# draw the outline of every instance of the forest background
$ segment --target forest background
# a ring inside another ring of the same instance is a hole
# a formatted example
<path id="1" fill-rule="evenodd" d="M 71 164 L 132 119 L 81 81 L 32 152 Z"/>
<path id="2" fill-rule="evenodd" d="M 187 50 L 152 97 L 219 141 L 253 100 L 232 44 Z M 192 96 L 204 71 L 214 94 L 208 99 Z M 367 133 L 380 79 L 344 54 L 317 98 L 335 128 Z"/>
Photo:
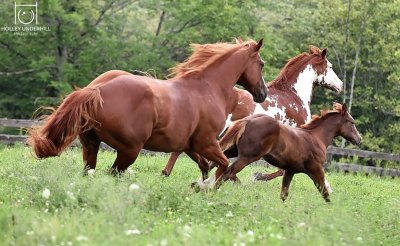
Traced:
<path id="1" fill-rule="evenodd" d="M 335 71 L 345 84 L 343 92 L 339 95 L 321 88 L 316 89 L 311 107 L 313 113 L 319 113 L 320 109 L 332 108 L 332 101 L 347 102 L 364 139 L 362 149 L 400 154 L 400 0 L 301 0 L 219 1 L 97 0 L 73 0 L 69 1 L 55 0 L 38 1 L 37 20 L 40 26 L 46 26 L 48 30 L 33 32 L 28 35 L 18 35 L 5 27 L 14 25 L 15 13 L 15 2 L 1 0 L 0 5 L 0 53 L 0 117 L 27 119 L 31 118 L 36 109 L 42 106 L 55 106 L 76 87 L 83 87 L 103 72 L 114 69 L 130 71 L 140 70 L 162 79 L 167 76 L 169 68 L 182 61 L 190 54 L 190 43 L 231 42 L 234 37 L 258 39 L 265 38 L 261 56 L 266 62 L 264 73 L 265 80 L 270 81 L 275 78 L 288 59 L 308 50 L 309 44 L 328 49 L 328 57 Z"/>

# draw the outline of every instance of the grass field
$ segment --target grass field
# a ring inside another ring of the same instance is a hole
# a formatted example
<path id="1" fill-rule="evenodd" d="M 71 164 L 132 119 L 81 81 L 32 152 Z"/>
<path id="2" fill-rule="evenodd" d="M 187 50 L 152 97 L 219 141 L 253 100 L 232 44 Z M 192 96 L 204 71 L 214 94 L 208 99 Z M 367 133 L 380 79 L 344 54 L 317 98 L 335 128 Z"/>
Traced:
<path id="1" fill-rule="evenodd" d="M 358 176 L 329 173 L 328 178 L 334 191 L 331 204 L 326 204 L 308 177 L 302 174 L 294 176 L 288 199 L 284 204 L 279 198 L 281 178 L 265 183 L 251 181 L 251 174 L 256 171 L 264 171 L 266 167 L 258 166 L 247 167 L 239 175 L 243 184 L 224 183 L 218 191 L 196 193 L 190 186 L 191 182 L 198 179 L 200 173 L 194 163 L 185 157 L 179 159 L 174 171 L 169 178 L 161 177 L 160 172 L 168 157 L 164 155 L 148 156 L 142 155 L 126 174 L 118 178 L 108 175 L 107 171 L 116 156 L 110 152 L 100 152 L 96 174 L 84 178 L 81 172 L 83 167 L 80 149 L 68 150 L 59 157 L 38 161 L 31 156 L 29 148 L 22 146 L 10 147 L 0 145 L 0 245 L 190 245 L 400 245 L 400 179 Z"/>

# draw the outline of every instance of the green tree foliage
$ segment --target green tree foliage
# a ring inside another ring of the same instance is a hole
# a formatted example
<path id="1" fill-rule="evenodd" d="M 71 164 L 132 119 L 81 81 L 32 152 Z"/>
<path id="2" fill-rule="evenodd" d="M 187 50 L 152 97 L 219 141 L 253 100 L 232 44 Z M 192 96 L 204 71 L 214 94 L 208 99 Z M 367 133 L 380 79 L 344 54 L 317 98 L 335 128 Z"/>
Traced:
<path id="1" fill-rule="evenodd" d="M 342 0 L 316 0 L 306 1 L 298 0 L 276 1 L 210 1 L 102 0 L 69 1 L 49 0 L 39 1 L 38 24 L 51 27 L 49 32 L 39 32 L 35 35 L 16 35 L 12 32 L 0 31 L 0 117 L 30 118 L 36 108 L 42 106 L 57 105 L 61 98 L 77 87 L 85 86 L 98 75 L 108 70 L 117 69 L 129 71 L 140 70 L 160 78 L 167 77 L 169 68 L 186 58 L 190 53 L 190 43 L 210 43 L 231 40 L 236 37 L 259 39 L 264 37 L 265 45 L 261 55 L 266 62 L 264 74 L 267 81 L 274 79 L 288 59 L 307 50 L 310 44 L 323 48 L 328 48 L 328 57 L 338 75 L 346 84 L 346 90 L 340 96 L 319 87 L 314 93 L 313 112 L 330 107 L 333 100 L 352 102 L 352 112 L 365 139 L 363 148 L 400 153 L 400 50 L 399 46 L 400 0 Z M 0 5 L 0 26 L 12 26 L 14 22 L 14 2 L 2 3 Z M 354 90 L 351 94 L 352 82 Z"/>

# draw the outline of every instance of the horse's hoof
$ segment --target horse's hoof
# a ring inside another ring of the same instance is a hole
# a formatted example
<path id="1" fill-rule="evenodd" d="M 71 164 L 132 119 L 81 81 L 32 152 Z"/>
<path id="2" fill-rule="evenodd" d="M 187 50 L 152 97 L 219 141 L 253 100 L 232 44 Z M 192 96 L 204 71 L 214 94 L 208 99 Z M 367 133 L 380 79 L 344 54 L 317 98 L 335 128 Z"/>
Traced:
<path id="1" fill-rule="evenodd" d="M 192 187 L 195 191 L 196 192 L 200 192 L 201 188 L 198 182 L 196 181 L 191 183 L 191 189 Z"/>
<path id="2" fill-rule="evenodd" d="M 162 175 L 165 175 L 163 176 L 167 177 L 171 174 L 165 170 L 162 170 Z"/>
<path id="3" fill-rule="evenodd" d="M 263 174 L 261 172 L 257 172 L 253 174 L 253 182 L 262 180 L 266 181 L 268 181 L 263 179 Z"/>

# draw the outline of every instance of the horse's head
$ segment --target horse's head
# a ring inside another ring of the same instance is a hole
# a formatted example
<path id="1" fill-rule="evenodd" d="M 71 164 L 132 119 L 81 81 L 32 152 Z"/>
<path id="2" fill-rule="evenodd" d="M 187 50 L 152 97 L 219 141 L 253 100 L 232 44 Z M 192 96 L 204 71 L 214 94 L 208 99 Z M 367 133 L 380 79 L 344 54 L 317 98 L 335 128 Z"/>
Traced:
<path id="1" fill-rule="evenodd" d="M 309 54 L 314 56 L 317 58 L 311 60 L 311 64 L 315 70 L 317 74 L 317 79 L 314 83 L 330 89 L 338 93 L 342 92 L 343 83 L 338 77 L 334 71 L 331 64 L 326 57 L 327 53 L 327 49 L 323 49 L 322 51 L 318 48 L 314 46 L 310 46 Z"/>
<path id="2" fill-rule="evenodd" d="M 263 102 L 267 95 L 267 88 L 262 74 L 262 70 L 264 66 L 264 62 L 261 58 L 259 52 L 263 42 L 262 38 L 258 43 L 254 42 L 246 42 L 245 46 L 250 53 L 249 59 L 246 66 L 244 71 L 241 75 L 237 83 L 242 86 L 253 95 L 254 102 Z M 236 43 L 244 43 L 240 39 L 236 39 Z"/>
<path id="3" fill-rule="evenodd" d="M 343 137 L 350 142 L 355 145 L 359 145 L 361 144 L 362 138 L 356 128 L 354 118 L 348 113 L 346 104 L 342 105 L 338 103 L 334 103 L 334 109 L 339 112 L 339 114 L 341 117 L 341 126 L 338 132 L 338 135 Z"/>

